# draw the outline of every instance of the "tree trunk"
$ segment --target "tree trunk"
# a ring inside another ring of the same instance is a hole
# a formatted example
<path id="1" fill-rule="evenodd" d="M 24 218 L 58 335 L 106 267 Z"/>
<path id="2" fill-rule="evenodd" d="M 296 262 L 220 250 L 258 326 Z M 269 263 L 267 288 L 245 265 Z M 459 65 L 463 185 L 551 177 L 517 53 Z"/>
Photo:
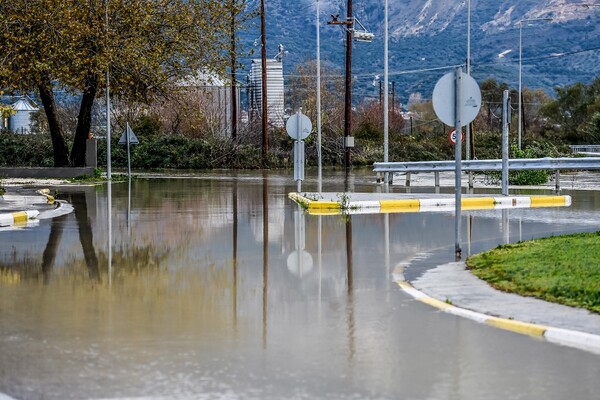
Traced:
<path id="1" fill-rule="evenodd" d="M 94 75 L 88 75 L 87 79 L 87 89 L 83 92 L 75 135 L 70 157 L 71 164 L 75 167 L 85 167 L 86 151 L 86 141 L 89 137 L 91 124 L 91 114 L 97 91 L 97 77 Z"/>
<path id="2" fill-rule="evenodd" d="M 46 81 L 38 85 L 40 96 L 48 122 L 51 137 L 53 146 L 54 167 L 65 167 L 69 166 L 68 152 L 63 135 L 61 126 L 56 112 L 56 108 L 51 83 L 48 78 Z"/>

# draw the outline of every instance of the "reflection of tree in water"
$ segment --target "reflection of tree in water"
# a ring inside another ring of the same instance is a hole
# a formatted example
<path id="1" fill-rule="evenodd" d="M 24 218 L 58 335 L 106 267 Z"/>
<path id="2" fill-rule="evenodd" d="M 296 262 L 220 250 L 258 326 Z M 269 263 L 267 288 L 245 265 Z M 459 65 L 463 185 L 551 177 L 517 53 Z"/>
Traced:
<path id="1" fill-rule="evenodd" d="M 61 265 L 61 272 L 74 280 L 91 280 L 97 282 L 102 282 L 102 275 L 107 275 L 108 271 L 107 256 L 105 252 L 97 252 L 94 246 L 92 225 L 88 216 L 88 210 L 85 192 L 74 192 L 67 195 L 65 199 L 73 205 L 75 219 L 77 224 L 79 239 L 83 253 L 83 260 L 75 254 L 70 255 Z M 42 278 L 44 283 L 48 285 L 53 275 L 57 275 L 56 266 L 56 259 L 61 247 L 65 225 L 72 216 L 71 213 L 54 218 L 50 222 L 50 231 L 46 245 L 42 255 L 41 265 L 38 260 L 38 256 L 29 252 L 25 252 L 20 256 L 15 251 L 1 263 L 0 270 L 1 280 L 15 282 L 22 280 L 33 280 Z M 134 247 L 124 247 L 114 253 L 113 262 L 117 263 L 121 270 L 136 271 L 157 269 L 168 256 L 168 250 L 158 251 L 153 245 Z"/>

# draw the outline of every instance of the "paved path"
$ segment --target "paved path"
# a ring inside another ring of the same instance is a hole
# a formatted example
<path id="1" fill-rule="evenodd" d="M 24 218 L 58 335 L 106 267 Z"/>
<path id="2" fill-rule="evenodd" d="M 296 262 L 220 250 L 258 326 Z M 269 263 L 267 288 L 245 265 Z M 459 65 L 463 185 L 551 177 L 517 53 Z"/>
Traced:
<path id="1" fill-rule="evenodd" d="M 405 282 L 402 267 L 395 271 L 395 279 L 402 288 L 417 299 L 447 312 L 506 329 L 536 336 L 541 336 L 550 341 L 594 352 L 600 354 L 600 315 L 581 309 L 565 306 L 536 299 L 503 292 L 495 289 L 469 272 L 464 262 L 453 262 L 430 269 L 412 282 Z"/>

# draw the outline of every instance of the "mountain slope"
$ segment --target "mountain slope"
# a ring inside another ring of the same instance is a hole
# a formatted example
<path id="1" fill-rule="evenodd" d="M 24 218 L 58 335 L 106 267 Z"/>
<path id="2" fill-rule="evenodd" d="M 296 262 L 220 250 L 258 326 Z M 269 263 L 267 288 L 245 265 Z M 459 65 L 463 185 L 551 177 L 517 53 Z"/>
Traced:
<path id="1" fill-rule="evenodd" d="M 600 50 L 588 50 L 600 48 L 600 7 L 582 7 L 581 1 L 561 0 L 480 1 L 471 0 L 471 55 L 473 76 L 479 81 L 491 77 L 517 88 L 518 82 L 519 44 L 519 21 L 524 19 L 550 18 L 554 20 L 524 22 L 522 30 L 522 53 L 523 83 L 525 87 L 542 88 L 551 93 L 554 86 L 569 84 L 579 81 L 588 82 L 597 76 L 600 63 Z M 424 98 L 430 97 L 435 82 L 454 65 L 465 63 L 467 52 L 467 1 L 415 0 L 389 0 L 389 60 L 390 80 L 395 81 L 401 102 L 405 102 L 411 93 L 420 92 Z M 290 2 L 272 0 L 266 3 L 267 25 L 267 49 L 269 56 L 274 56 L 278 44 L 283 44 L 289 52 L 284 60 L 284 73 L 290 75 L 298 64 L 316 57 L 316 2 L 309 0 Z M 366 28 L 377 35 L 372 43 L 353 43 L 353 69 L 355 98 L 377 95 L 372 85 L 373 76 L 383 74 L 384 0 L 353 0 L 354 14 Z M 332 15 L 339 14 L 342 20 L 346 14 L 346 0 L 320 1 L 321 15 L 321 56 L 323 63 L 333 66 L 343 73 L 345 49 L 345 33 L 340 26 L 326 25 Z M 254 30 L 245 33 L 247 43 L 251 43 L 260 35 Z M 600 0 L 586 3 L 600 5 Z M 257 1 L 251 5 L 258 7 Z"/>

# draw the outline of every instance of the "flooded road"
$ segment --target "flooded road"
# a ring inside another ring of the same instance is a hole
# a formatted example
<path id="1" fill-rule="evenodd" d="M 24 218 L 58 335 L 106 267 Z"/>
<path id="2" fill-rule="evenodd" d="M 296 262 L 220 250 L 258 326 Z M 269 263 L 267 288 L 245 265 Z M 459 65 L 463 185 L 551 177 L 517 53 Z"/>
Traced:
<path id="1" fill-rule="evenodd" d="M 454 261 L 454 216 L 450 213 L 326 216 L 305 216 L 286 195 L 297 187 L 288 175 L 241 173 L 237 175 L 199 175 L 192 177 L 150 178 L 96 187 L 63 187 L 56 197 L 73 203 L 74 212 L 23 230 L 0 232 L 0 392 L 18 399 L 116 399 L 120 398 L 183 399 L 553 399 L 594 399 L 600 392 L 600 357 L 592 354 L 500 330 L 440 312 L 405 295 L 391 279 L 395 264 L 414 259 L 405 275 L 414 277 L 440 262 Z M 473 211 L 463 212 L 463 254 L 478 252 L 502 243 L 572 232 L 597 230 L 600 225 L 600 193 L 592 191 L 564 191 L 574 199 L 570 208 Z M 353 191 L 375 192 L 381 189 L 370 176 L 357 175 L 351 185 Z M 328 191 L 343 191 L 343 180 L 332 177 L 323 182 Z"/>

